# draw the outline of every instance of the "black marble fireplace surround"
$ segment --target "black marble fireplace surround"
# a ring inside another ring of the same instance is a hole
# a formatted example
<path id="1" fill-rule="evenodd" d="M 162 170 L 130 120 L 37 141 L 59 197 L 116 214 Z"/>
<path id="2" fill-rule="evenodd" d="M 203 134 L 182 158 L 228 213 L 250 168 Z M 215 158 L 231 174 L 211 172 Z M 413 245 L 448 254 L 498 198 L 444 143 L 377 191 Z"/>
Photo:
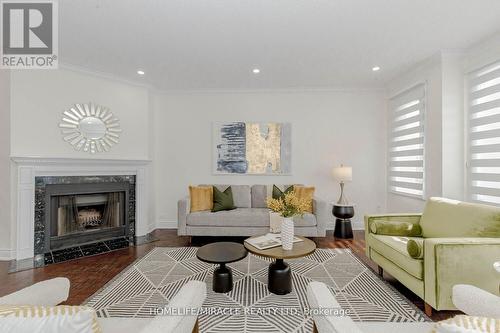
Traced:
<path id="1" fill-rule="evenodd" d="M 134 243 L 135 229 L 135 208 L 136 204 L 135 189 L 135 175 L 118 175 L 116 176 L 44 176 L 35 178 L 35 227 L 34 242 L 35 266 L 42 266 L 48 264 L 101 253 L 129 246 Z M 50 230 L 54 223 L 50 215 L 51 199 L 53 195 L 104 193 L 114 191 L 123 192 L 125 200 L 122 227 L 118 228 L 111 228 L 101 233 L 97 230 L 80 235 L 84 238 L 79 239 L 75 238 L 73 245 L 71 237 L 52 242 L 52 249 L 50 239 Z"/>

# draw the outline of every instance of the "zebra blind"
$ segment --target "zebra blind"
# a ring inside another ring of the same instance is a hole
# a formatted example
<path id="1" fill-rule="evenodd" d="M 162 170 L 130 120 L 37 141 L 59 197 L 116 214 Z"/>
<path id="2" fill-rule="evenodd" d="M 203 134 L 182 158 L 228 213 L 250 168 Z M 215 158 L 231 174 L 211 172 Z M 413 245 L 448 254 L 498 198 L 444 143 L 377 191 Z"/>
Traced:
<path id="1" fill-rule="evenodd" d="M 389 191 L 393 193 L 420 197 L 424 197 L 424 132 L 425 98 L 425 84 L 420 84 L 396 96 L 389 101 L 389 146 L 388 177 Z"/>
<path id="2" fill-rule="evenodd" d="M 469 79 L 468 90 L 468 151 L 468 195 L 470 201 L 496 205 L 500 205 L 500 62 L 484 69 L 471 73 Z"/>

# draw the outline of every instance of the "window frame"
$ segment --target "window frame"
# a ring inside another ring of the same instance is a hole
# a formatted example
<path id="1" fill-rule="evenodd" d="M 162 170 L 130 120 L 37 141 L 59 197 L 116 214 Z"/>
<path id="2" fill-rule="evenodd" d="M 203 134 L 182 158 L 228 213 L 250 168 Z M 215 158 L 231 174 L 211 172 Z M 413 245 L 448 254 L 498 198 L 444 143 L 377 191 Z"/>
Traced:
<path id="1" fill-rule="evenodd" d="M 427 138 L 427 96 L 428 98 L 427 89 L 427 81 L 420 81 L 422 82 L 417 82 L 393 95 L 388 99 L 388 119 L 387 142 L 387 173 L 386 180 L 388 193 L 399 196 L 405 197 L 409 197 L 414 199 L 425 200 L 426 194 L 427 156 L 427 150 L 426 146 Z M 395 109 L 392 104 L 392 101 L 406 94 L 416 93 L 418 89 L 422 89 L 423 96 L 420 102 L 422 104 L 420 117 L 421 115 L 422 139 L 422 194 L 417 194 L 409 193 L 393 189 L 392 181 L 391 158 L 391 144 L 394 137 L 392 130 L 395 116 L 394 115 Z"/>
<path id="2" fill-rule="evenodd" d="M 488 205 L 500 207 L 500 202 L 498 203 L 488 201 L 484 201 L 474 198 L 474 195 L 479 194 L 471 190 L 476 186 L 472 186 L 474 179 L 472 176 L 473 163 L 472 154 L 472 147 L 475 147 L 472 144 L 472 127 L 471 122 L 473 113 L 472 110 L 472 103 L 475 99 L 470 96 L 475 92 L 471 89 L 478 84 L 472 84 L 475 75 L 481 72 L 488 71 L 485 75 L 491 72 L 500 70 L 500 58 L 498 60 L 470 71 L 465 74 L 464 105 L 465 114 L 464 117 L 465 161 L 465 173 L 464 177 L 465 181 L 464 186 L 465 199 L 471 202 Z M 499 102 L 499 106 L 493 108 L 500 108 L 500 99 L 493 100 Z M 500 73 L 498 76 L 491 80 L 500 79 Z M 500 182 L 500 173 L 498 173 L 498 182 Z M 498 189 L 499 193 L 497 197 L 500 199 L 500 189 Z M 498 159 L 498 167 L 500 167 L 500 159 Z M 500 86 L 498 90 L 496 93 L 500 93 Z M 487 182 L 492 180 L 483 180 Z M 483 111 L 491 110 L 490 108 Z M 499 151 L 494 153 L 500 153 L 500 148 Z M 496 123 L 497 122 L 492 122 L 489 124 Z"/>

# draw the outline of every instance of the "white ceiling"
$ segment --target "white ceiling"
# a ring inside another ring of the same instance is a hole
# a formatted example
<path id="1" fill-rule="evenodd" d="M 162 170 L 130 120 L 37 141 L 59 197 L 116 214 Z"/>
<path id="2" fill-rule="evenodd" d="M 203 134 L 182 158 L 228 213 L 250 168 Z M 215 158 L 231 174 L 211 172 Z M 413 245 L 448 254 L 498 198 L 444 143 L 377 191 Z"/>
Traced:
<path id="1" fill-rule="evenodd" d="M 142 0 L 59 0 L 60 61 L 64 63 L 79 66 L 132 80 L 139 80 L 165 90 L 204 89 L 265 89 L 355 87 L 380 87 L 391 78 L 441 50 L 466 48 L 500 30 L 500 0 L 492 0 Z M 138 77 L 136 71 L 141 67 L 146 73 L 145 77 Z M 370 69 L 377 64 L 383 69 L 375 74 Z M 257 76 L 250 71 L 255 67 L 261 68 L 261 73 Z"/>

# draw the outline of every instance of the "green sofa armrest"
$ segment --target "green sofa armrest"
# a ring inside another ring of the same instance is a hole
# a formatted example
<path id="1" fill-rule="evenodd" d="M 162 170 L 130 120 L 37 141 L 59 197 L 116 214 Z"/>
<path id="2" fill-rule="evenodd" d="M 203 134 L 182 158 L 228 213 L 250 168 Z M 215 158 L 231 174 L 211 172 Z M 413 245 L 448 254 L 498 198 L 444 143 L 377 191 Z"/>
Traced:
<path id="1" fill-rule="evenodd" d="M 365 249 L 367 257 L 370 258 L 370 250 L 368 242 L 368 239 L 371 232 L 370 229 L 370 224 L 375 221 L 394 221 L 415 223 L 419 223 L 421 218 L 422 214 L 416 213 L 397 213 L 393 214 L 379 214 L 365 215 L 364 218 L 365 240 L 366 244 Z"/>
<path id="2" fill-rule="evenodd" d="M 429 304 L 436 310 L 450 310 L 455 308 L 452 302 L 452 289 L 454 285 L 461 284 L 467 284 L 472 285 L 497 295 L 499 294 L 498 285 L 498 276 L 492 264 L 500 258 L 500 238 L 467 238 L 428 238 L 424 239 L 424 282 L 425 286 L 424 295 L 425 302 Z"/>

